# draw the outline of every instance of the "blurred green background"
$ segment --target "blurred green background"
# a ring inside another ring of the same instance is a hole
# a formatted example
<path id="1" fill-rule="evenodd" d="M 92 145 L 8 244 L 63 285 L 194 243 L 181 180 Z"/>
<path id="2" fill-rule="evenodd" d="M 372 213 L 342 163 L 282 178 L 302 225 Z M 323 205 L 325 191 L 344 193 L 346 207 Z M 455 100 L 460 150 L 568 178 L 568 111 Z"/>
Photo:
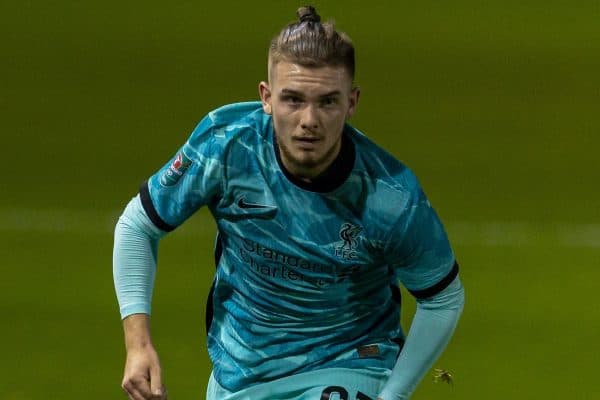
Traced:
<path id="1" fill-rule="evenodd" d="M 394 2 L 314 1 L 324 19 L 333 18 L 353 39 L 357 48 L 357 82 L 362 88 L 361 105 L 352 123 L 407 163 L 418 176 L 446 225 L 461 265 L 468 300 L 453 342 L 436 365 L 454 373 L 455 385 L 435 384 L 428 373 L 413 399 L 600 399 L 596 378 L 600 328 L 600 304 L 595 297 L 600 280 L 600 165 L 598 161 L 600 117 L 600 4 L 596 1 L 549 1 Z M 0 291 L 1 331 L 0 400 L 125 398 L 120 388 L 124 357 L 120 320 L 112 283 L 112 228 L 122 208 L 144 180 L 165 162 L 183 142 L 204 113 L 224 103 L 257 98 L 257 82 L 265 78 L 267 42 L 293 15 L 300 3 L 277 1 L 250 2 L 64 1 L 0 1 L 0 94 L 2 158 L 6 161 L 0 181 L 0 241 L 2 249 Z M 162 242 L 153 313 L 153 332 L 171 399 L 202 399 L 210 368 L 203 325 L 204 304 L 213 274 L 212 251 L 214 224 L 204 210 Z M 407 299 L 403 322 L 407 328 L 415 303 Z"/>

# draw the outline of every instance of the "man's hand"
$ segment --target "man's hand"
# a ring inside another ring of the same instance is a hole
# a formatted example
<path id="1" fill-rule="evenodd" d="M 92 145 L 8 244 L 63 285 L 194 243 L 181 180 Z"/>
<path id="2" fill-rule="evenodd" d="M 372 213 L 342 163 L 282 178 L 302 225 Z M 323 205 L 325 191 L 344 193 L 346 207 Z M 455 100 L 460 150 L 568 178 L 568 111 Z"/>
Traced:
<path id="1" fill-rule="evenodd" d="M 161 370 L 157 353 L 151 345 L 138 349 L 132 349 L 128 350 L 126 363 L 122 387 L 128 395 L 130 400 L 167 400 L 166 391 L 161 381 Z"/>
<path id="2" fill-rule="evenodd" d="M 127 357 L 122 385 L 130 400 L 167 400 L 167 395 L 166 390 L 162 384 L 161 373 L 161 369 L 158 355 L 154 348 L 150 339 L 149 318 L 146 314 L 136 314 L 128 317 L 123 321 L 127 353 Z"/>

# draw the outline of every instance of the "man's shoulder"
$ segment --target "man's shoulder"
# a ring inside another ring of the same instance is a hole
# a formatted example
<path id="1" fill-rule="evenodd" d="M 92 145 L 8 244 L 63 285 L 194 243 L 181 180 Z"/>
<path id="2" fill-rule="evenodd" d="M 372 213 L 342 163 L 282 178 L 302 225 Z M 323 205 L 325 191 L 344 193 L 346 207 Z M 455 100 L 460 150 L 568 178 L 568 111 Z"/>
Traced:
<path id="1" fill-rule="evenodd" d="M 261 103 L 257 101 L 252 101 L 250 102 L 241 102 L 224 105 L 209 112 L 206 117 L 214 128 L 226 128 L 231 131 L 235 130 L 236 127 L 259 126 L 265 122 L 269 117 L 264 113 Z"/>
<path id="2" fill-rule="evenodd" d="M 260 102 L 243 102 L 225 105 L 208 112 L 195 128 L 188 141 L 188 146 L 194 149 L 204 147 L 209 143 L 213 149 L 224 148 L 235 139 L 242 137 L 257 139 L 261 140 L 266 137 L 269 130 L 270 116 L 264 113 Z"/>

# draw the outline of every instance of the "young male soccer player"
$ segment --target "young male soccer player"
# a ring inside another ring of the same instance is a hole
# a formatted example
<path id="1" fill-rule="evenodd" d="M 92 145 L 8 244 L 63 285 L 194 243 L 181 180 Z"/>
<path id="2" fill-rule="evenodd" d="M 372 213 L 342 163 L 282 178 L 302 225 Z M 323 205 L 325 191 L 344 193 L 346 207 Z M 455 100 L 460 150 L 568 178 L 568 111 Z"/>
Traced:
<path id="1" fill-rule="evenodd" d="M 158 241 L 203 206 L 209 207 L 218 227 L 216 251 L 217 269 L 209 301 L 208 350 L 214 366 L 206 396 L 212 400 L 235 400 L 406 399 L 443 350 L 452 335 L 463 306 L 463 292 L 455 259 L 440 221 L 410 170 L 346 122 L 355 112 L 360 92 L 353 86 L 354 50 L 349 38 L 321 20 L 312 7 L 299 9 L 299 21 L 286 26 L 271 43 L 268 62 L 268 82 L 259 83 L 260 102 L 230 104 L 207 114 L 172 160 L 143 184 L 139 194 L 127 206 L 115 229 L 114 278 L 124 327 L 127 355 L 123 386 L 130 399 L 165 399 L 159 360 L 150 338 L 149 317 Z M 417 298 L 418 307 L 407 337 L 400 328 L 398 280 Z"/>

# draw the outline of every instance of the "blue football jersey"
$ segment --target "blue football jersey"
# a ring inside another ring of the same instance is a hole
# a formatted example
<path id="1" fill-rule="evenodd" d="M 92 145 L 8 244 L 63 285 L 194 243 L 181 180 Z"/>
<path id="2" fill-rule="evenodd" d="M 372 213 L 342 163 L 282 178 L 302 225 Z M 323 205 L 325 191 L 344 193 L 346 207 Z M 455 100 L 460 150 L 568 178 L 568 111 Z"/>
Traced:
<path id="1" fill-rule="evenodd" d="M 156 226 L 166 231 L 173 230 L 202 206 L 209 207 L 218 227 L 216 274 L 212 294 L 212 320 L 208 334 L 208 347 L 215 379 L 226 389 L 234 391 L 296 373 L 330 367 L 393 367 L 403 338 L 399 320 L 398 280 L 417 297 L 428 297 L 445 288 L 458 273 L 454 257 L 442 225 L 412 172 L 400 162 L 350 125 L 345 125 L 340 154 L 324 175 L 311 184 L 295 179 L 282 165 L 275 140 L 271 116 L 264 113 L 259 101 L 229 105 L 210 112 L 197 126 L 189 139 L 170 161 L 143 185 L 140 194 L 145 211 Z"/>

